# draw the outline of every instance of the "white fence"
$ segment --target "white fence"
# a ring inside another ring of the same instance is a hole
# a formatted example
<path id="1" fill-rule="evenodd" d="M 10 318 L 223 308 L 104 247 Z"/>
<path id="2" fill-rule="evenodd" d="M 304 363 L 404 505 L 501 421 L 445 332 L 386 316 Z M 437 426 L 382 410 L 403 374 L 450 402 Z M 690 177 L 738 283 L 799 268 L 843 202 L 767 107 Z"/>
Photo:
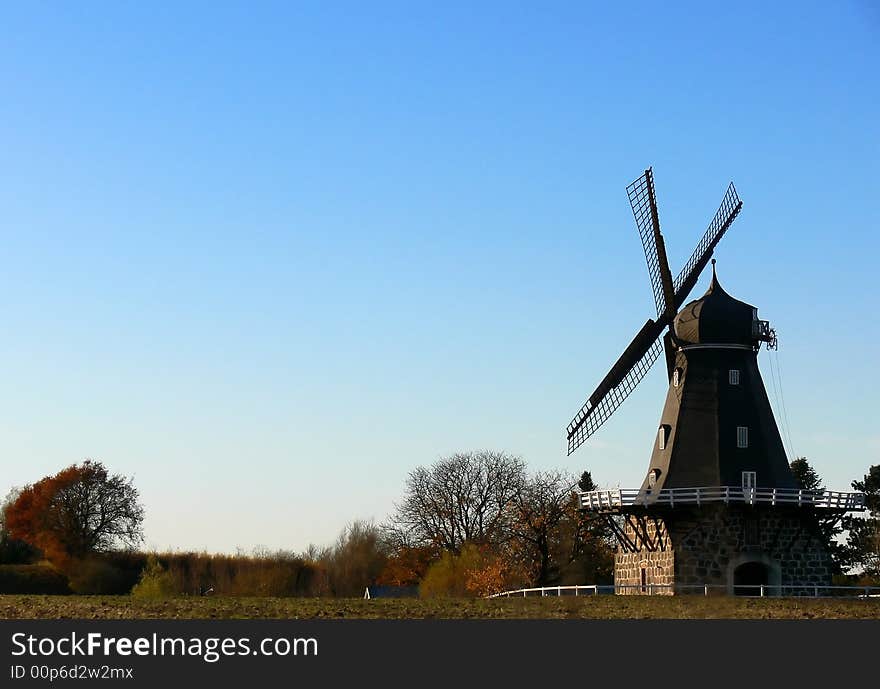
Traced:
<path id="1" fill-rule="evenodd" d="M 695 585 L 661 584 L 634 585 L 593 585 L 559 586 L 520 589 L 502 592 L 488 596 L 487 598 L 513 597 L 586 596 L 623 594 L 642 595 L 659 595 L 684 594 L 708 596 L 726 595 L 732 592 L 727 586 L 702 584 Z M 754 597 L 796 597 L 880 599 L 880 586 L 824 586 L 802 585 L 734 585 L 732 593 L 737 596 Z"/>
<path id="2" fill-rule="evenodd" d="M 733 503 L 807 506 L 822 509 L 850 511 L 864 510 L 864 494 L 857 492 L 844 492 L 773 488 L 747 488 L 731 486 L 704 487 L 663 489 L 654 493 L 637 489 L 623 489 L 601 490 L 579 493 L 579 504 L 582 509 L 597 511 L 617 510 L 623 507 L 638 506 L 655 506 L 698 505 L 716 503 Z"/>
<path id="3" fill-rule="evenodd" d="M 576 596 L 605 594 L 614 592 L 614 585 L 578 585 L 576 586 L 564 586 L 533 588 L 527 588 L 507 591 L 487 596 L 487 598 L 510 597 L 547 596 L 553 596 L 572 595 Z"/>

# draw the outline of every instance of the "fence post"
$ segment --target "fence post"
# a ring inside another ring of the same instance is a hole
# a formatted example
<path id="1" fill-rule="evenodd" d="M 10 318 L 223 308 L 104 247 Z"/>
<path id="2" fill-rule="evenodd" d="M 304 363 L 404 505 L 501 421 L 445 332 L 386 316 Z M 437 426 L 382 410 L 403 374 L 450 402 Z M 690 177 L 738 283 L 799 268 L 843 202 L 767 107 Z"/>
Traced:
<path id="1" fill-rule="evenodd" d="M 763 597 L 764 597 L 765 593 L 765 587 L 762 583 L 760 586 L 760 596 Z"/>
<path id="2" fill-rule="evenodd" d="M 819 596 L 819 591 L 818 586 L 815 586 L 814 591 L 814 597 L 818 598 Z"/>

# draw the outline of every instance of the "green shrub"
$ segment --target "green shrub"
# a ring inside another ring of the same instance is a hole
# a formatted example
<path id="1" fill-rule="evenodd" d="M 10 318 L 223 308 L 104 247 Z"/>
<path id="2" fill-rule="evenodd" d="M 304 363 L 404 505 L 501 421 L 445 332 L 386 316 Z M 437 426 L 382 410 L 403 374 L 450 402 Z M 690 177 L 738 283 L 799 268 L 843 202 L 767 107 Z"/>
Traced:
<path id="1" fill-rule="evenodd" d="M 148 558 L 139 582 L 131 589 L 131 596 L 139 598 L 164 598 L 174 596 L 178 594 L 173 577 L 161 564 L 159 560 L 155 555 L 151 554 Z"/>
<path id="2" fill-rule="evenodd" d="M 486 566 L 486 559 L 475 544 L 466 543 L 459 554 L 444 552 L 439 560 L 430 565 L 419 587 L 420 597 L 426 598 L 447 597 L 466 597 L 475 595 L 474 591 L 468 585 L 474 574 Z"/>

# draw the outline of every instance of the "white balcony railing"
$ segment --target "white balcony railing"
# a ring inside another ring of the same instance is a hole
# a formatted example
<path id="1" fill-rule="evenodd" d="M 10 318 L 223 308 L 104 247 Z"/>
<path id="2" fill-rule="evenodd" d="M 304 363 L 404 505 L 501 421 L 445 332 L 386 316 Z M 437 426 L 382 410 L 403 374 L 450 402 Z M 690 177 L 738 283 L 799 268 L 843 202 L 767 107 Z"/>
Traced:
<path id="1" fill-rule="evenodd" d="M 864 494 L 857 492 L 844 492 L 774 488 L 746 488 L 735 486 L 715 486 L 713 487 L 673 488 L 653 492 L 636 489 L 623 489 L 601 490 L 579 493 L 579 504 L 582 509 L 593 511 L 616 511 L 622 508 L 644 506 L 664 506 L 668 507 L 700 505 L 714 503 L 765 504 L 774 505 L 793 505 L 832 510 L 859 511 L 864 509 Z"/>

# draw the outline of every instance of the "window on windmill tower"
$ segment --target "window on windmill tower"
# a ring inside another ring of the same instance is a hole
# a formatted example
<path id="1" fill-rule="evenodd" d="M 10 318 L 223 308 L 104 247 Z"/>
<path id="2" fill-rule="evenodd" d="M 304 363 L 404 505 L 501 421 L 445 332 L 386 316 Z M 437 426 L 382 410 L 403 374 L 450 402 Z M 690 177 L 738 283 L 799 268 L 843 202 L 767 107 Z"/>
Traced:
<path id="1" fill-rule="evenodd" d="M 737 426 L 737 448 L 748 448 L 748 427 L 744 426 Z"/>
<path id="2" fill-rule="evenodd" d="M 729 385 L 740 385 L 740 370 L 736 369 L 729 369 Z"/>
<path id="3" fill-rule="evenodd" d="M 682 370 L 681 368 L 677 368 L 673 370 L 672 383 L 674 387 L 678 387 L 681 383 Z"/>
<path id="4" fill-rule="evenodd" d="M 667 446 L 668 441 L 671 430 L 671 426 L 666 424 L 659 426 L 658 433 L 658 450 L 665 450 Z"/>
<path id="5" fill-rule="evenodd" d="M 654 468 L 649 472 L 648 479 L 648 486 L 650 490 L 654 488 L 659 477 L 661 472 L 659 468 Z"/>

